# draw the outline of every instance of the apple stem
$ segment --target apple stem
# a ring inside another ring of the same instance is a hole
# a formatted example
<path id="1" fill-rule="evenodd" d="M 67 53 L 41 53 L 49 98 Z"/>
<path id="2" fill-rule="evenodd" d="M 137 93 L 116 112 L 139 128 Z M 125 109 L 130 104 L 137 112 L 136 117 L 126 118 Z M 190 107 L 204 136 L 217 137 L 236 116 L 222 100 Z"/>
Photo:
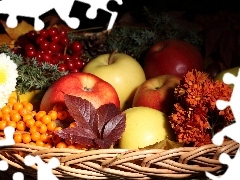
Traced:
<path id="1" fill-rule="evenodd" d="M 113 55 L 114 54 L 119 50 L 114 50 L 109 56 L 108 60 L 108 64 L 112 64 L 112 63 L 113 57 L 112 59 Z"/>

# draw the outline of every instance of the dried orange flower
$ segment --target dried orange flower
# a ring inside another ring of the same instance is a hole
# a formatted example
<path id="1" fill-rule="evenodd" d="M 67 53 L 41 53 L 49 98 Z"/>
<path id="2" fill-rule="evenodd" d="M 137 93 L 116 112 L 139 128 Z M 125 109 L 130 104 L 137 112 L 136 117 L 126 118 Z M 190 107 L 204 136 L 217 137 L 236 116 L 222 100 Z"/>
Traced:
<path id="1" fill-rule="evenodd" d="M 174 93 L 176 100 L 172 114 L 169 117 L 171 125 L 174 130 L 176 135 L 179 142 L 183 142 L 186 144 L 190 144 L 194 146 L 200 146 L 211 143 L 211 139 L 214 134 L 225 126 L 231 123 L 234 118 L 230 106 L 224 110 L 218 110 L 216 106 L 216 100 L 220 99 L 223 100 L 229 101 L 231 96 L 232 90 L 230 86 L 219 81 L 214 82 L 208 75 L 207 73 L 196 71 L 198 70 L 194 70 L 187 73 L 181 81 L 179 86 L 176 87 Z"/>

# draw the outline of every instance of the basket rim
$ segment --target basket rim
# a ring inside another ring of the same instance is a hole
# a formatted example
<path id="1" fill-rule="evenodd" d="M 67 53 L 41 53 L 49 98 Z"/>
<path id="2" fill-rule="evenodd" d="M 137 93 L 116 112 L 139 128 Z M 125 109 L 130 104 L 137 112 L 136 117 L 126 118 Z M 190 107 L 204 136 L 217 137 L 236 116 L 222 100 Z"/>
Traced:
<path id="1" fill-rule="evenodd" d="M 24 166 L 24 157 L 18 154 L 20 152 L 25 153 L 25 155 L 39 156 L 43 161 L 48 162 L 51 156 L 58 158 L 60 162 L 60 166 L 53 170 L 54 175 L 59 178 L 69 179 L 70 178 L 97 179 L 113 179 L 117 177 L 130 179 L 134 177 L 137 177 L 141 179 L 148 179 L 152 177 L 181 179 L 190 177 L 200 175 L 206 172 L 217 173 L 227 168 L 217 160 L 219 155 L 224 152 L 232 156 L 234 156 L 239 147 L 238 143 L 232 140 L 227 140 L 220 146 L 210 144 L 199 147 L 180 147 L 167 150 L 161 149 L 94 149 L 88 150 L 64 148 L 47 148 L 34 145 L 19 143 L 9 146 L 0 147 L 0 159 L 6 160 L 13 169 L 21 170 L 32 175 L 33 172 L 37 172 L 37 166 L 29 167 Z"/>

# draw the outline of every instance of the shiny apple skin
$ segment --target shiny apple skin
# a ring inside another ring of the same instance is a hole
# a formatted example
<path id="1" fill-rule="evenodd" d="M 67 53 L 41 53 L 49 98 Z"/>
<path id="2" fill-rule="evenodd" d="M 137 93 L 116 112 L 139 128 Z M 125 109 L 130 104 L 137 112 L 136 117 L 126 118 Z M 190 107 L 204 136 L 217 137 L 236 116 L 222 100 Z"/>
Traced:
<path id="1" fill-rule="evenodd" d="M 175 101 L 174 94 L 174 90 L 180 83 L 181 78 L 178 77 L 173 75 L 162 75 L 147 80 L 139 86 L 134 96 L 132 107 L 137 107 L 142 106 L 152 108 L 160 111 L 168 115 L 172 112 L 173 106 Z"/>
<path id="2" fill-rule="evenodd" d="M 169 74 L 177 76 L 181 78 L 189 71 L 193 69 L 195 69 L 199 71 L 203 71 L 204 69 L 204 61 L 201 53 L 196 47 L 189 43 L 181 40 L 169 39 L 160 42 L 152 46 L 148 51 L 145 57 L 143 65 L 143 68 L 147 79 L 166 74 Z"/>
<path id="3" fill-rule="evenodd" d="M 54 105 L 58 104 L 65 105 L 64 100 L 64 94 L 66 94 L 75 96 L 80 97 L 87 100 L 91 102 L 96 109 L 105 104 L 111 103 L 115 104 L 120 109 L 120 103 L 118 95 L 116 91 L 112 85 L 98 77 L 94 75 L 89 73 L 79 72 L 73 72 L 75 73 L 70 73 L 60 78 L 51 85 L 45 93 L 41 101 L 40 110 L 48 112 L 53 109 Z"/>

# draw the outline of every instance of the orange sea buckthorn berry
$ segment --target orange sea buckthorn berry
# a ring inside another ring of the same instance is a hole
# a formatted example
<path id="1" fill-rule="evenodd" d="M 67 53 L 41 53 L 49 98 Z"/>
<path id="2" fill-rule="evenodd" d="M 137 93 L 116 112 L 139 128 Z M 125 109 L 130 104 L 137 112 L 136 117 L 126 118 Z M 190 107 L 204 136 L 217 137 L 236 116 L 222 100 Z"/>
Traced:
<path id="1" fill-rule="evenodd" d="M 5 104 L 10 107 L 12 109 L 13 108 L 13 104 L 9 103 Z"/>
<path id="2" fill-rule="evenodd" d="M 63 105 L 59 104 L 55 104 L 53 108 L 54 111 L 58 112 L 63 110 L 63 108 L 64 110 Z"/>
<path id="3" fill-rule="evenodd" d="M 28 112 L 31 112 L 33 109 L 33 104 L 32 104 L 28 102 L 22 106 L 26 109 L 27 109 Z"/>
<path id="4" fill-rule="evenodd" d="M 0 121 L 2 119 L 2 115 L 3 115 L 2 111 L 0 109 Z"/>
<path id="5" fill-rule="evenodd" d="M 36 146 L 36 143 L 32 141 L 28 144 L 35 146 Z"/>
<path id="6" fill-rule="evenodd" d="M 69 126 L 70 128 L 75 127 L 76 127 L 76 122 L 72 122 Z"/>
<path id="7" fill-rule="evenodd" d="M 43 147 L 44 146 L 44 142 L 40 140 L 38 140 L 35 142 L 37 146 L 39 146 Z"/>
<path id="8" fill-rule="evenodd" d="M 21 108 L 18 112 L 22 117 L 27 114 L 29 113 L 27 109 L 23 107 L 24 108 Z"/>
<path id="9" fill-rule="evenodd" d="M 31 126 L 33 127 L 30 127 L 29 131 L 31 134 L 38 131 L 38 128 L 35 126 Z"/>
<path id="10" fill-rule="evenodd" d="M 23 143 L 27 144 L 31 142 L 31 137 L 29 133 L 23 133 L 22 135 L 22 139 Z"/>
<path id="11" fill-rule="evenodd" d="M 72 144 L 70 145 L 68 145 L 67 148 L 74 149 L 76 149 L 74 145 Z"/>
<path id="12" fill-rule="evenodd" d="M 42 122 L 38 120 L 34 122 L 36 123 L 34 124 L 37 128 L 41 123 L 42 125 Z"/>
<path id="13" fill-rule="evenodd" d="M 59 142 L 58 144 L 57 142 L 56 148 L 67 148 L 67 144 L 64 142 Z"/>
<path id="14" fill-rule="evenodd" d="M 51 143 L 46 143 L 45 142 L 44 147 L 51 148 L 53 147 Z"/>
<path id="15" fill-rule="evenodd" d="M 68 115 L 67 111 L 63 111 L 65 110 L 62 111 L 58 111 L 57 114 L 57 118 L 60 120 L 65 120 L 66 119 Z"/>
<path id="16" fill-rule="evenodd" d="M 10 115 L 10 120 L 13 121 L 17 122 L 21 120 L 21 115 L 18 113 L 14 113 Z"/>
<path id="17" fill-rule="evenodd" d="M 0 130 L 4 130 L 4 129 L 7 125 L 7 121 L 1 120 L 0 123 Z"/>
<path id="18" fill-rule="evenodd" d="M 12 104 L 12 105 L 16 103 L 17 102 L 17 98 L 16 98 L 12 96 L 11 95 L 8 99 L 8 103 Z"/>
<path id="19" fill-rule="evenodd" d="M 41 121 L 43 124 L 47 124 L 51 122 L 51 116 L 47 114 L 46 114 L 41 117 Z"/>
<path id="20" fill-rule="evenodd" d="M 15 128 L 16 128 L 16 122 L 14 121 L 7 121 L 7 126 L 11 126 Z"/>
<path id="21" fill-rule="evenodd" d="M 39 124 L 41 125 L 37 126 L 38 132 L 42 133 L 46 133 L 47 131 L 47 125 L 45 124 Z"/>
<path id="22" fill-rule="evenodd" d="M 29 102 L 26 101 L 22 101 L 21 103 L 23 106 Z"/>
<path id="23" fill-rule="evenodd" d="M 40 133 L 40 140 L 44 142 L 49 142 L 49 139 L 51 139 L 51 136 L 46 133 L 42 133 L 41 135 Z"/>
<path id="24" fill-rule="evenodd" d="M 25 122 L 27 127 L 30 128 L 35 125 L 35 121 L 32 117 L 31 119 L 27 119 Z"/>
<path id="25" fill-rule="evenodd" d="M 13 136 L 13 138 L 16 144 L 17 143 L 22 143 L 22 134 L 20 133 L 15 133 Z"/>
<path id="26" fill-rule="evenodd" d="M 13 105 L 13 109 L 17 111 L 18 111 L 23 108 L 23 106 L 21 102 L 17 102 Z"/>
<path id="27" fill-rule="evenodd" d="M 35 118 L 37 121 L 41 121 L 41 117 L 44 115 L 46 115 L 46 112 L 44 111 L 40 111 L 36 113 Z"/>
<path id="28" fill-rule="evenodd" d="M 52 132 L 53 131 L 54 131 L 57 126 L 55 122 L 53 121 L 52 121 L 48 123 L 47 126 L 47 130 Z"/>
<path id="29" fill-rule="evenodd" d="M 27 114 L 26 114 L 22 117 L 24 122 L 25 122 L 29 119 L 33 119 L 33 116 L 29 113 Z"/>
<path id="30" fill-rule="evenodd" d="M 40 133 L 36 131 L 36 132 L 31 133 L 31 140 L 34 141 L 40 140 L 40 136 L 41 134 Z"/>
<path id="31" fill-rule="evenodd" d="M 50 116 L 52 121 L 57 119 L 57 111 L 53 110 L 49 111 L 48 115 Z"/>
<path id="32" fill-rule="evenodd" d="M 1 110 L 3 114 L 6 114 L 10 113 L 11 109 L 12 110 L 10 106 L 6 105 L 4 107 L 3 106 Z"/>
<path id="33" fill-rule="evenodd" d="M 74 144 L 75 148 L 78 149 L 84 149 L 84 146 L 80 144 Z"/>
<path id="34" fill-rule="evenodd" d="M 10 114 L 6 113 L 2 115 L 2 120 L 5 121 L 10 121 L 11 119 L 10 118 Z"/>
<path id="35" fill-rule="evenodd" d="M 62 130 L 62 127 L 58 126 L 53 130 L 56 131 Z"/>
<path id="36" fill-rule="evenodd" d="M 33 116 L 35 116 L 37 114 L 36 111 L 31 111 L 30 115 L 31 114 Z"/>
<path id="37" fill-rule="evenodd" d="M 11 115 L 15 114 L 13 113 L 18 113 L 18 111 L 14 110 L 12 110 L 8 113 Z"/>
<path id="38" fill-rule="evenodd" d="M 20 131 L 25 131 L 26 127 L 26 126 L 25 122 L 21 121 L 18 121 L 16 125 L 16 129 Z"/>

